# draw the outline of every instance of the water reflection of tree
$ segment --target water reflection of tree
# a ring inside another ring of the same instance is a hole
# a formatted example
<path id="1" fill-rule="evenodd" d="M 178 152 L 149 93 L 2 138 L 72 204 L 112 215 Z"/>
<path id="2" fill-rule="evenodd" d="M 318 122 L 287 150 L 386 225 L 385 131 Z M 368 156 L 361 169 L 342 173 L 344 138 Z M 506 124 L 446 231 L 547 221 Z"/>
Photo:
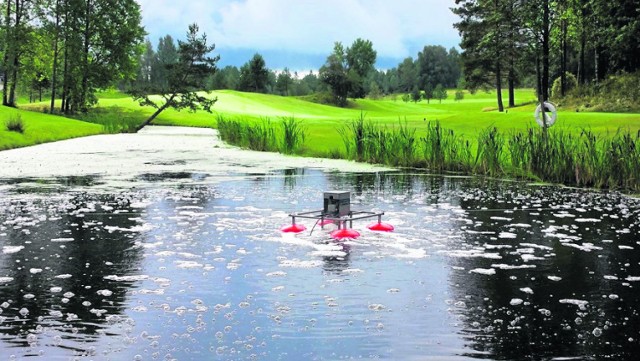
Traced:
<path id="1" fill-rule="evenodd" d="M 627 340 L 640 337 L 640 324 L 637 309 L 640 295 L 631 288 L 605 280 L 604 275 L 617 275 L 620 271 L 619 264 L 626 264 L 640 274 L 638 252 L 623 253 L 615 246 L 608 246 L 598 242 L 604 237 L 619 238 L 614 231 L 630 226 L 619 219 L 604 218 L 598 225 L 576 223 L 573 217 L 559 218 L 552 214 L 566 208 L 574 212 L 578 202 L 596 209 L 605 209 L 622 200 L 583 192 L 534 190 L 501 184 L 497 188 L 485 189 L 482 197 L 470 197 L 460 202 L 476 226 L 473 231 L 516 232 L 516 239 L 496 239 L 486 235 L 474 233 L 465 234 L 465 244 L 478 246 L 491 245 L 509 245 L 513 248 L 499 248 L 488 251 L 501 254 L 502 259 L 470 258 L 454 259 L 453 264 L 465 270 L 452 272 L 452 283 L 460 286 L 453 289 L 457 299 L 466 303 L 461 309 L 470 348 L 494 359 L 542 359 L 564 356 L 592 358 L 632 359 L 640 350 L 638 343 Z M 543 229 L 551 225 L 558 227 L 567 226 L 567 233 L 582 237 L 576 244 L 593 243 L 605 248 L 601 251 L 588 252 L 562 245 L 558 238 L 545 237 Z M 514 250 L 525 247 L 520 243 L 533 243 L 553 248 L 547 252 L 536 251 L 538 256 L 552 253 L 551 257 L 526 263 Z M 469 273 L 472 269 L 489 268 L 496 263 L 515 265 L 535 265 L 536 269 L 498 270 L 491 276 Z M 575 305 L 559 303 L 561 299 L 585 300 L 589 302 L 583 309 Z M 523 204 L 517 199 L 524 199 L 542 210 L 522 210 Z M 581 213 L 582 218 L 602 218 L 602 211 Z M 531 228 L 508 228 L 506 224 L 530 224 Z M 513 219 L 502 223 L 491 217 L 506 215 Z M 552 281 L 546 276 L 560 276 L 560 281 Z M 515 299 L 523 299 L 523 304 L 510 304 Z M 533 294 L 522 292 L 527 287 L 533 290 Z M 619 296 L 609 298 L 610 293 Z M 502 210 L 499 214 L 491 210 Z"/>
<path id="2" fill-rule="evenodd" d="M 105 309 L 107 315 L 118 315 L 123 313 L 125 296 L 132 282 L 116 282 L 105 279 L 107 275 L 129 275 L 135 273 L 141 263 L 142 251 L 135 244 L 137 233 L 112 230 L 107 227 L 127 229 L 137 225 L 135 218 L 141 213 L 114 197 L 97 197 L 81 194 L 60 203 L 45 200 L 22 203 L 14 212 L 3 217 L 5 222 L 24 217 L 40 221 L 31 226 L 8 230 L 5 245 L 24 246 L 20 252 L 5 255 L 0 261 L 3 276 L 12 277 L 13 281 L 0 286 L 0 302 L 13 300 L 10 306 L 1 313 L 10 321 L 4 321 L 3 335 L 23 335 L 34 333 L 38 326 L 55 328 L 62 331 L 65 339 L 86 342 L 95 339 L 99 330 L 105 327 L 105 317 L 92 313 L 91 309 Z M 28 345 L 24 337 L 4 339 L 22 346 Z M 106 298 L 96 292 L 104 289 L 114 293 Z M 24 308 L 30 312 L 25 317 L 18 312 Z M 52 292 L 52 287 L 60 287 L 62 292 Z M 33 294 L 34 298 L 25 298 L 24 294 Z M 68 292 L 74 293 L 70 298 L 63 295 Z M 82 302 L 91 302 L 88 307 Z M 74 239 L 69 241 L 60 239 Z"/>
<path id="3" fill-rule="evenodd" d="M 286 189 L 293 190 L 296 186 L 299 178 L 305 174 L 305 169 L 303 168 L 290 168 L 292 169 L 287 169 L 283 170 L 284 180 L 284 185 Z"/>

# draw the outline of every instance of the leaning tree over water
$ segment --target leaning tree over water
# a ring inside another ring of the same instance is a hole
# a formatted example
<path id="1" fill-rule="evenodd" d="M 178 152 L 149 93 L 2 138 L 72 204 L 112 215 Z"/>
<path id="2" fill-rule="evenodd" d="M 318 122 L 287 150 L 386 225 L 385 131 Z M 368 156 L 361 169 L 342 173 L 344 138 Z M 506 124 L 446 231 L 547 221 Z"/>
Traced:
<path id="1" fill-rule="evenodd" d="M 207 79 L 217 71 L 216 64 L 220 56 L 210 57 L 209 54 L 215 49 L 215 45 L 207 45 L 206 34 L 198 35 L 199 29 L 197 24 L 191 24 L 188 29 L 186 41 L 178 41 L 178 57 L 176 62 L 165 64 L 166 82 L 159 87 L 153 86 L 141 86 L 135 87 L 128 92 L 142 106 L 151 106 L 157 110 L 136 129 L 139 130 L 148 125 L 162 112 L 168 108 L 179 110 L 186 109 L 193 111 L 200 109 L 210 112 L 217 99 L 208 96 Z M 152 94 L 160 96 L 161 100 L 157 101 L 151 97 Z M 206 94 L 202 94 L 203 90 Z"/>

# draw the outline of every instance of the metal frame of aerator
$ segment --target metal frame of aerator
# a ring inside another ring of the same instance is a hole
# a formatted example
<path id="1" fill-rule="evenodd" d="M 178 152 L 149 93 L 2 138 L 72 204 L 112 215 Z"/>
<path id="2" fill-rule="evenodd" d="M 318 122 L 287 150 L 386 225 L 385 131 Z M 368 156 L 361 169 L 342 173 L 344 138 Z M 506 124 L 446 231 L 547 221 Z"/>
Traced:
<path id="1" fill-rule="evenodd" d="M 317 219 L 324 227 L 324 221 L 328 220 L 338 224 L 338 229 L 341 229 L 349 221 L 349 228 L 353 228 L 353 221 L 355 220 L 378 217 L 378 223 L 381 223 L 381 218 L 384 212 L 380 212 L 360 211 L 352 212 L 350 206 L 350 192 L 346 191 L 326 191 L 324 194 L 324 209 L 320 210 L 295 213 L 289 214 L 292 219 L 292 225 L 295 225 L 295 218 Z"/>
<path id="2" fill-rule="evenodd" d="M 378 217 L 378 223 L 381 223 L 381 218 L 384 212 L 374 212 L 362 211 L 350 212 L 347 216 L 337 217 L 333 217 L 325 214 L 323 210 L 319 210 L 313 211 L 288 214 L 292 219 L 292 225 L 296 225 L 295 220 L 297 218 L 312 219 L 316 219 L 321 223 L 325 220 L 330 220 L 338 223 L 338 229 L 341 229 L 343 223 L 349 222 L 349 228 L 353 228 L 353 221 L 356 220 L 369 218 Z"/>

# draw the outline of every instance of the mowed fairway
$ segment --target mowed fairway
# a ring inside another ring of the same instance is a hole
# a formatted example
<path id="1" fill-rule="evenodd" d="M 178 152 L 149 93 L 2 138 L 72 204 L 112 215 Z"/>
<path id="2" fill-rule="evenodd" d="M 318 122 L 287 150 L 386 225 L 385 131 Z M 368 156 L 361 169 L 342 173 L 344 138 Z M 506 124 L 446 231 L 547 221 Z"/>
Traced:
<path id="1" fill-rule="evenodd" d="M 204 127 L 216 127 L 216 118 L 221 115 L 227 119 L 244 120 L 251 122 L 266 120 L 277 123 L 284 117 L 294 117 L 302 122 L 306 130 L 305 155 L 327 156 L 335 150 L 342 150 L 344 146 L 338 130 L 361 115 L 375 124 L 391 128 L 398 127 L 400 122 L 416 129 L 418 137 L 423 134 L 429 122 L 439 121 L 443 128 L 449 129 L 473 142 L 479 133 L 489 127 L 496 127 L 503 133 L 537 126 L 533 117 L 535 106 L 533 89 L 521 89 L 516 92 L 516 104 L 524 104 L 501 113 L 496 110 L 495 92 L 478 92 L 474 94 L 465 93 L 463 101 L 453 100 L 454 91 L 449 89 L 449 98 L 441 102 L 433 99 L 428 103 L 424 100 L 418 103 L 402 101 L 400 96 L 378 100 L 362 99 L 350 102 L 349 107 L 343 108 L 314 103 L 299 98 L 225 90 L 212 92 L 218 100 L 213 109 L 213 114 L 202 111 L 197 112 L 166 110 L 155 120 L 153 124 Z M 640 130 L 640 114 L 623 114 L 578 112 L 560 107 L 558 120 L 553 129 L 563 129 L 578 133 L 583 129 L 589 129 L 599 135 L 613 134 L 619 129 L 627 129 L 634 133 Z M 103 124 L 120 121 L 140 123 L 155 110 L 150 107 L 141 107 L 135 101 L 123 94 L 111 91 L 99 94 L 98 108 L 87 119 Z M 48 119 L 44 125 L 52 128 L 38 128 L 37 116 L 28 116 L 27 131 L 24 136 L 2 130 L 0 136 L 15 138 L 36 137 L 36 129 L 40 133 L 32 144 L 100 132 L 99 126 L 58 117 L 52 118 L 41 114 Z M 26 139 L 23 143 L 12 141 L 13 146 L 29 145 Z M 40 108 L 46 103 L 37 103 L 26 107 Z M 508 100 L 505 91 L 504 102 Z M 71 128 L 75 134 L 68 134 Z"/>
<path id="2" fill-rule="evenodd" d="M 288 97 L 232 91 L 219 91 L 211 93 L 219 98 L 214 108 L 215 113 L 228 118 L 252 121 L 267 119 L 276 122 L 283 118 L 292 116 L 302 121 L 307 131 L 306 149 L 309 154 L 318 155 L 327 155 L 332 149 L 342 149 L 343 145 L 337 129 L 364 114 L 365 118 L 378 125 L 397 128 L 399 122 L 406 123 L 417 130 L 417 135 L 423 134 L 429 122 L 438 120 L 442 126 L 470 140 L 475 140 L 478 133 L 489 127 L 495 127 L 505 132 L 537 126 L 533 116 L 535 108 L 533 89 L 517 90 L 516 97 L 517 104 L 524 104 L 501 113 L 496 110 L 495 92 L 490 93 L 480 92 L 473 94 L 465 93 L 465 98 L 461 101 L 455 101 L 451 91 L 448 99 L 441 101 L 403 102 L 398 96 L 396 100 L 388 98 L 379 100 L 361 99 L 350 103 L 349 107 L 341 108 L 309 102 L 293 97 Z M 561 109 L 554 129 L 565 129 L 576 133 L 585 128 L 602 135 L 613 134 L 619 129 L 628 129 L 634 133 L 640 130 L 640 114 L 623 114 L 576 112 L 575 109 Z M 163 113 L 157 120 L 157 124 L 202 125 L 215 124 L 216 115 L 212 115 L 201 112 L 195 114 L 170 112 Z M 505 104 L 507 100 L 505 92 L 504 98 Z"/>

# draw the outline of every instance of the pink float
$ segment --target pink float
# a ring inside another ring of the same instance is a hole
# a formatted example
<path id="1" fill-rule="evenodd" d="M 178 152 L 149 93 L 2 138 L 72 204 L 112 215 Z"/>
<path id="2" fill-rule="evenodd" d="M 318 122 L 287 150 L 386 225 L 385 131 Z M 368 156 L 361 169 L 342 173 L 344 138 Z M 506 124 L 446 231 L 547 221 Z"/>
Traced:
<path id="1" fill-rule="evenodd" d="M 360 237 L 360 233 L 357 230 L 343 228 L 338 230 L 331 232 L 330 236 L 335 239 L 355 239 L 359 237 Z"/>
<path id="2" fill-rule="evenodd" d="M 307 229 L 306 228 L 304 225 L 298 224 L 292 224 L 292 225 L 281 228 L 281 231 L 287 233 L 298 233 L 302 232 Z"/>
<path id="3" fill-rule="evenodd" d="M 374 223 L 369 225 L 367 228 L 370 230 L 374 231 L 387 232 L 391 232 L 394 230 L 394 226 L 390 224 L 386 223 L 378 222 L 379 223 Z"/>
<path id="4" fill-rule="evenodd" d="M 381 219 L 385 212 L 365 211 L 355 211 L 351 209 L 350 196 L 350 191 L 325 191 L 323 195 L 323 209 L 288 214 L 291 218 L 292 222 L 291 226 L 280 229 L 284 232 L 299 233 L 307 229 L 303 226 L 296 224 L 296 218 L 300 218 L 316 220 L 316 225 L 323 227 L 330 224 L 336 224 L 339 228 L 329 234 L 333 239 L 354 239 L 360 237 L 360 233 L 352 229 L 354 221 L 369 218 L 377 217 L 377 223 L 370 224 L 368 228 L 373 231 L 390 232 L 394 230 L 393 226 L 387 223 L 382 223 Z M 313 233 L 314 226 L 311 231 Z"/>

